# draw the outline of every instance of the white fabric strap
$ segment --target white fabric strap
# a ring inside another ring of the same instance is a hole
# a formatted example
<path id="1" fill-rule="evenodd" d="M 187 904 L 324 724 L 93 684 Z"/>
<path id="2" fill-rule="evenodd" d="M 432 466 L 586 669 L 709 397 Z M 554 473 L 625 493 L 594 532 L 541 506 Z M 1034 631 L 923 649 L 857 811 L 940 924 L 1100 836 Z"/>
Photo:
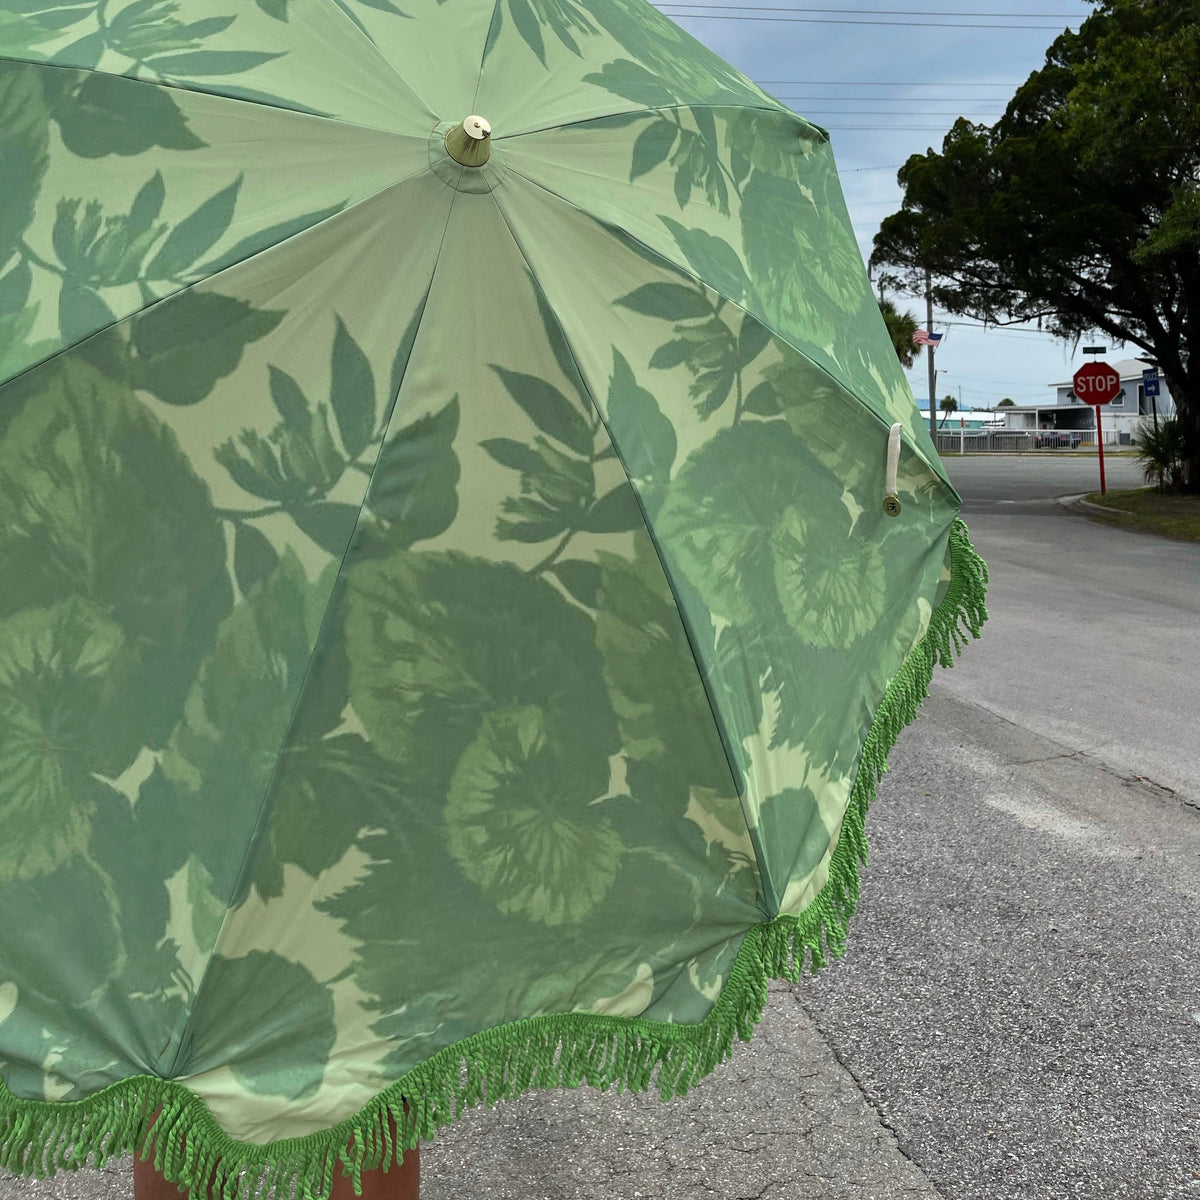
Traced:
<path id="1" fill-rule="evenodd" d="M 888 441 L 886 474 L 885 496 L 898 496 L 898 471 L 901 441 L 902 423 L 895 423 L 890 428 Z"/>

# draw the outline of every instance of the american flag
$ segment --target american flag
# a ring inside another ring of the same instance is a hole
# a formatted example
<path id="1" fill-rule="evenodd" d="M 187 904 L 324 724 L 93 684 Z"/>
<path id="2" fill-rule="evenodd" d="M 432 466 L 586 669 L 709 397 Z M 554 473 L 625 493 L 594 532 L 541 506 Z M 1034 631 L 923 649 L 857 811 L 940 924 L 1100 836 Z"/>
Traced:
<path id="1" fill-rule="evenodd" d="M 921 329 L 917 329 L 913 336 L 913 343 L 918 346 L 927 345 L 936 348 L 942 339 L 943 335 L 939 333 L 931 333 Z"/>

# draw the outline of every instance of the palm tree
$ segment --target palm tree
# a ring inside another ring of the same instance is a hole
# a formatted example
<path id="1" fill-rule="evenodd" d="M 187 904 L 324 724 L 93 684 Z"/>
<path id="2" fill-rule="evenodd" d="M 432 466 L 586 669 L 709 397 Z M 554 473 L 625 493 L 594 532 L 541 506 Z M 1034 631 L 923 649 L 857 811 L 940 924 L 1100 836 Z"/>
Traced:
<path id="1" fill-rule="evenodd" d="M 913 366 L 921 348 L 913 344 L 913 337 L 918 327 L 916 316 L 909 312 L 900 312 L 890 299 L 879 299 L 879 307 L 898 358 L 903 367 L 908 369 Z"/>
<path id="2" fill-rule="evenodd" d="M 941 402 L 940 406 L 944 414 L 939 425 L 939 428 L 944 425 L 947 418 L 950 413 L 957 411 L 958 407 L 957 401 L 953 396 L 947 395 Z"/>

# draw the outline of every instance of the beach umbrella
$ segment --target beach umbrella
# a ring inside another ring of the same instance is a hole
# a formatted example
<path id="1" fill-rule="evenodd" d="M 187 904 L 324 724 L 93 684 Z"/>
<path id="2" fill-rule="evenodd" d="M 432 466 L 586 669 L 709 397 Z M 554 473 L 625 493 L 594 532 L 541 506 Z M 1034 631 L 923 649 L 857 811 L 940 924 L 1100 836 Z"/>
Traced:
<path id="1" fill-rule="evenodd" d="M 244 1193 L 271 1186 L 323 1196 L 338 1157 L 353 1176 L 431 1134 L 469 1105 L 537 1087 L 591 1083 L 682 1093 L 752 1031 L 772 975 L 789 977 L 839 951 L 856 898 L 865 811 L 896 734 L 914 716 L 932 671 L 981 625 L 984 572 L 958 519 L 959 501 L 916 410 L 872 295 L 838 184 L 829 139 L 638 0 L 0 0 L 0 1165 L 33 1174 L 149 1146 L 168 1180 Z"/>

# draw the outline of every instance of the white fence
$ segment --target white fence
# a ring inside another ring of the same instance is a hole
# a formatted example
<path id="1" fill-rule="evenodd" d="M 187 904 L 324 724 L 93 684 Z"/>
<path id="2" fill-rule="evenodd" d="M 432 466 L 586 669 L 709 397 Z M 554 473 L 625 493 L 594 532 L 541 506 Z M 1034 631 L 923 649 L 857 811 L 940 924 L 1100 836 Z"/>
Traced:
<path id="1" fill-rule="evenodd" d="M 952 429 L 947 427 L 938 431 L 936 438 L 937 450 L 942 454 L 995 452 L 1000 453 L 1021 453 L 1045 450 L 1054 451 L 1074 450 L 1095 452 L 1095 430 L 980 430 Z M 1104 443 L 1106 447 L 1120 448 L 1131 444 L 1131 433 L 1104 429 Z"/>

